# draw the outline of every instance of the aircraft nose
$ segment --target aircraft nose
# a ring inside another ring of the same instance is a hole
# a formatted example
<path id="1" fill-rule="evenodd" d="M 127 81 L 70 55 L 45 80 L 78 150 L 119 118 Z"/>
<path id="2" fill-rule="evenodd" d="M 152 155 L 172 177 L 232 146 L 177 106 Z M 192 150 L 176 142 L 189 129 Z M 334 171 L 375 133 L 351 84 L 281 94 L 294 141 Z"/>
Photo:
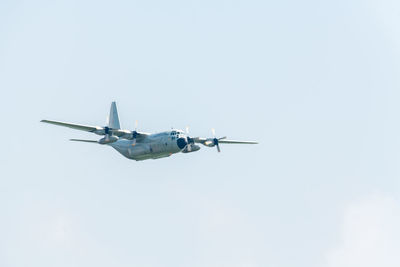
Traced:
<path id="1" fill-rule="evenodd" d="M 177 144 L 180 149 L 183 149 L 187 144 L 187 142 L 185 138 L 178 138 L 177 140 Z"/>

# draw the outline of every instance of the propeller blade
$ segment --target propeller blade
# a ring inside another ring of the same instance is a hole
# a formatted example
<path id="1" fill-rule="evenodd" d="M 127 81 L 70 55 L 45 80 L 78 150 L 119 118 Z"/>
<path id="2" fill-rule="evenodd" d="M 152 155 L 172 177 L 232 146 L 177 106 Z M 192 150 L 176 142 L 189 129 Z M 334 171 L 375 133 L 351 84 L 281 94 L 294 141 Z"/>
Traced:
<path id="1" fill-rule="evenodd" d="M 215 137 L 215 129 L 213 127 L 211 130 L 214 137 Z"/>
<path id="2" fill-rule="evenodd" d="M 186 126 L 186 134 L 189 134 L 189 126 Z"/>
<path id="3" fill-rule="evenodd" d="M 215 138 L 213 140 L 214 144 L 217 148 L 217 151 L 220 152 L 221 152 L 219 145 L 219 139 Z"/>
<path id="4" fill-rule="evenodd" d="M 220 138 L 216 138 L 216 136 L 215 129 L 213 128 L 211 129 L 214 139 L 213 137 L 213 142 L 214 146 L 216 146 L 218 152 L 221 152 L 219 144 L 219 140 L 221 140 L 227 138 L 226 136 Z"/>

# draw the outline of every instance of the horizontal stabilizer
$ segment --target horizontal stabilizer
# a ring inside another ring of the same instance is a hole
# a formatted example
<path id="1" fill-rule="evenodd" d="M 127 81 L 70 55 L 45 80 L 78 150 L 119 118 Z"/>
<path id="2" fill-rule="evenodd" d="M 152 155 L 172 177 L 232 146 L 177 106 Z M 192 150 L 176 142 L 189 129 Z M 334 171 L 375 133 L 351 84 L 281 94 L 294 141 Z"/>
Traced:
<path id="1" fill-rule="evenodd" d="M 70 139 L 70 141 L 84 142 L 93 143 L 98 143 L 98 141 L 92 140 L 77 139 Z"/>

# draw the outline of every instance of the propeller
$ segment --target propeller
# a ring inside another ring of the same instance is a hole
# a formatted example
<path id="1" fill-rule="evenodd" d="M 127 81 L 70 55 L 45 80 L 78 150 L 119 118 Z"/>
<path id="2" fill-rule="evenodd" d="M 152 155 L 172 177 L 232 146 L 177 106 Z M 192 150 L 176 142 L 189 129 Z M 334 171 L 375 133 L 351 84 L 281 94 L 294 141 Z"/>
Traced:
<path id="1" fill-rule="evenodd" d="M 226 136 L 218 138 L 216 138 L 215 133 L 215 129 L 213 128 L 211 129 L 213 136 L 212 142 L 213 140 L 213 145 L 217 147 L 217 151 L 220 152 L 221 152 L 219 144 L 219 140 L 221 140 L 226 138 Z"/>
<path id="2" fill-rule="evenodd" d="M 132 146 L 135 146 L 136 145 L 136 141 L 137 135 L 138 134 L 137 131 L 138 122 L 136 119 L 135 124 L 135 128 L 133 132 L 132 130 L 132 136 L 133 140 L 132 138 L 133 141 Z"/>
<path id="3" fill-rule="evenodd" d="M 105 125 L 104 130 L 105 135 L 109 136 L 110 132 L 110 129 L 107 125 L 106 127 Z"/>
<path id="4" fill-rule="evenodd" d="M 103 127 L 104 131 L 104 137 L 99 140 L 98 143 L 101 144 L 107 144 L 115 142 L 118 140 L 118 137 L 114 136 L 113 133 L 112 128 L 109 127 L 109 117 L 107 116 L 106 122 L 106 126 Z"/>
<path id="5" fill-rule="evenodd" d="M 107 116 L 106 119 L 106 126 L 104 126 L 105 140 L 109 140 L 110 133 L 109 122 L 109 116 Z"/>

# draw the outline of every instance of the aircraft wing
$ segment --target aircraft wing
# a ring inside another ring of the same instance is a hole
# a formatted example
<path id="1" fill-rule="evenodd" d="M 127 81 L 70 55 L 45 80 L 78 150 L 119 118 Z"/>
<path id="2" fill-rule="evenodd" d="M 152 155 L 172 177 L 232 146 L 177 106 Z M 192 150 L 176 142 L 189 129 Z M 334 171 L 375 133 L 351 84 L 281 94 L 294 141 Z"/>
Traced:
<path id="1" fill-rule="evenodd" d="M 150 135 L 149 133 L 139 132 L 137 132 L 137 141 L 138 143 L 141 142 Z"/>
<path id="2" fill-rule="evenodd" d="M 103 129 L 103 127 L 91 126 L 86 125 L 76 124 L 69 123 L 56 121 L 46 120 L 41 120 L 41 122 L 47 123 L 55 125 L 62 126 L 74 129 L 79 130 L 90 132 L 94 132 L 94 131 Z"/>
<path id="3" fill-rule="evenodd" d="M 196 137 L 193 138 L 193 139 L 195 143 L 199 143 L 203 144 L 208 140 L 206 138 Z"/>
<path id="4" fill-rule="evenodd" d="M 233 140 L 221 139 L 217 142 L 221 143 L 232 144 L 258 144 L 258 142 L 252 141 L 245 141 Z M 193 138 L 196 143 L 199 143 L 204 144 L 211 141 L 212 143 L 212 138 L 207 138 L 195 137 L 197 138 Z"/>
<path id="5" fill-rule="evenodd" d="M 124 130 L 118 129 L 116 130 L 112 130 L 113 135 L 120 137 L 124 139 L 132 140 L 133 136 L 132 135 L 132 131 L 128 130 Z M 137 132 L 137 136 L 136 137 L 138 142 L 142 141 L 142 140 L 150 135 L 150 133 L 141 132 Z"/>
<path id="6" fill-rule="evenodd" d="M 45 120 L 41 120 L 41 122 L 47 123 L 51 124 L 70 128 L 74 129 L 79 130 L 96 133 L 97 134 L 104 135 L 104 127 L 75 124 L 57 121 Z M 131 140 L 132 138 L 132 131 L 128 130 L 114 129 L 110 129 L 110 132 L 114 135 L 120 138 Z M 151 135 L 149 133 L 141 132 L 137 132 L 137 141 L 139 142 L 141 141 L 149 135 Z"/>
<path id="7" fill-rule="evenodd" d="M 219 140 L 219 143 L 234 144 L 258 144 L 258 142 L 252 141 L 243 141 L 233 140 L 229 140 L 223 139 L 225 140 Z"/>

